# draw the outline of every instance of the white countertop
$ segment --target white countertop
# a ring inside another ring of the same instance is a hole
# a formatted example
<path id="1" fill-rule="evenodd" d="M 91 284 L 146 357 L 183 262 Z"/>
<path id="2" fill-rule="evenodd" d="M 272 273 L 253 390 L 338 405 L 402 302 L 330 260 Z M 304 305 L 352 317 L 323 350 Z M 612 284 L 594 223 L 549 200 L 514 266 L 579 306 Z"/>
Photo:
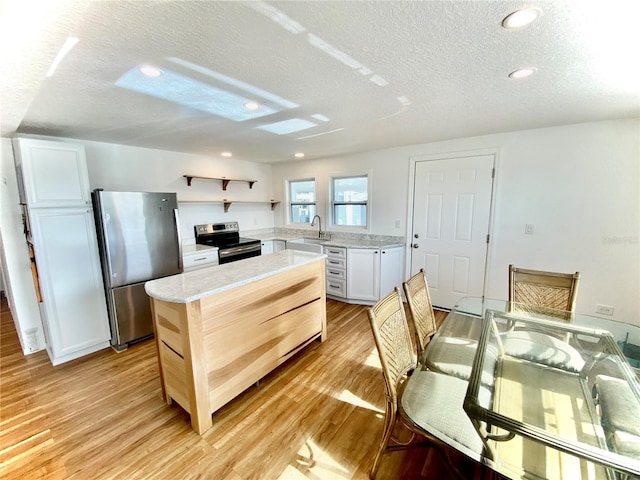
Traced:
<path id="1" fill-rule="evenodd" d="M 331 239 L 326 240 L 323 245 L 328 246 L 350 248 L 388 248 L 404 246 L 404 243 L 372 240 L 364 240 L 340 237 L 336 237 Z M 261 234 L 248 234 L 247 237 L 265 241 L 272 240 L 278 240 L 289 241 L 304 238 L 302 237 L 313 238 L 317 238 L 317 235 L 310 234 L 308 235 L 302 235 L 278 233 L 265 233 Z"/>
<path id="2" fill-rule="evenodd" d="M 209 267 L 194 271 L 145 282 L 145 290 L 148 295 L 159 300 L 176 303 L 187 303 L 283 272 L 303 265 L 324 259 L 327 255 L 294 250 L 283 250 L 283 251 L 267 255 L 254 257 L 230 263 Z"/>

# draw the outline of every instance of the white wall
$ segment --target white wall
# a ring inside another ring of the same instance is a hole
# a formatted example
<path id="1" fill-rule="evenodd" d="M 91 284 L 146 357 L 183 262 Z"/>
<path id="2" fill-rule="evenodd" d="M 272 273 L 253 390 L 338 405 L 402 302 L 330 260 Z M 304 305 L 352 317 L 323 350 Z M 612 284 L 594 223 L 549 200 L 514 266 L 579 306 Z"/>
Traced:
<path id="1" fill-rule="evenodd" d="M 228 221 L 238 221 L 242 231 L 274 227 L 274 217 L 270 204 L 254 203 L 233 203 L 226 214 L 222 204 L 204 203 L 185 203 L 191 201 L 219 201 L 225 199 L 252 202 L 268 201 L 273 199 L 271 169 L 270 165 L 235 160 L 210 158 L 203 156 L 121 145 L 73 140 L 85 145 L 91 189 L 102 188 L 106 190 L 172 192 L 177 192 L 178 197 L 182 239 L 184 243 L 193 243 L 194 224 Z M 225 192 L 220 181 L 193 179 L 190 188 L 183 175 L 209 176 L 257 180 L 251 189 L 246 182 L 230 182 Z"/>
<path id="2" fill-rule="evenodd" d="M 508 263 L 527 268 L 564 272 L 580 271 L 582 276 L 578 294 L 577 312 L 595 315 L 596 303 L 615 307 L 614 319 L 638 325 L 640 317 L 640 127 L 638 119 L 615 120 L 506 133 L 397 148 L 325 160 L 301 161 L 273 166 L 274 191 L 284 198 L 283 185 L 286 178 L 315 176 L 322 185 L 328 176 L 341 170 L 370 168 L 375 187 L 371 205 L 373 212 L 372 233 L 384 235 L 404 234 L 409 208 L 407 195 L 411 157 L 492 149 L 499 152 L 495 190 L 496 196 L 486 291 L 488 297 L 507 299 Z M 524 235 L 525 223 L 535 224 L 534 235 Z M 402 229 L 395 229 L 395 219 L 402 219 Z M 276 225 L 282 224 L 282 208 L 276 218 Z"/>
<path id="3" fill-rule="evenodd" d="M 5 292 L 24 354 L 30 353 L 24 340 L 27 330 L 36 329 L 36 338 L 40 349 L 44 348 L 45 343 L 41 319 L 32 276 L 27 244 L 23 230 L 22 213 L 20 208 L 12 146 L 10 139 L 0 138 L 1 175 L 0 230 L 0 246 L 2 253 L 3 268 L 6 282 Z"/>
<path id="4" fill-rule="evenodd" d="M 275 226 L 287 227 L 285 211 L 286 191 L 286 180 L 305 178 L 316 178 L 317 213 L 322 217 L 324 230 L 332 231 L 331 226 L 327 226 L 329 177 L 333 176 L 357 174 L 369 174 L 371 196 L 369 206 L 371 210 L 371 224 L 369 230 L 360 232 L 376 235 L 405 236 L 406 231 L 406 214 L 409 173 L 408 155 L 401 153 L 400 149 L 380 150 L 363 154 L 312 161 L 301 161 L 273 164 L 273 192 L 282 203 L 276 211 Z"/>

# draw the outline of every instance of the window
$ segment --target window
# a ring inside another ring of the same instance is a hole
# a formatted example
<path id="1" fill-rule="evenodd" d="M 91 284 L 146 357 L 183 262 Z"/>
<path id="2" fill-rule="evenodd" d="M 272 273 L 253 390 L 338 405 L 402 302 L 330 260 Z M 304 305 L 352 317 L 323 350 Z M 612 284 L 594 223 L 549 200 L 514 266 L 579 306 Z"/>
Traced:
<path id="1" fill-rule="evenodd" d="M 340 226 L 350 226 L 367 227 L 368 187 L 368 176 L 363 176 L 337 177 L 332 178 L 332 204 L 333 224 Z"/>
<path id="2" fill-rule="evenodd" d="M 315 183 L 315 179 L 305 179 L 303 180 L 297 180 L 289 181 L 289 189 L 290 219 L 290 223 L 309 223 L 316 214 L 316 204 Z"/>

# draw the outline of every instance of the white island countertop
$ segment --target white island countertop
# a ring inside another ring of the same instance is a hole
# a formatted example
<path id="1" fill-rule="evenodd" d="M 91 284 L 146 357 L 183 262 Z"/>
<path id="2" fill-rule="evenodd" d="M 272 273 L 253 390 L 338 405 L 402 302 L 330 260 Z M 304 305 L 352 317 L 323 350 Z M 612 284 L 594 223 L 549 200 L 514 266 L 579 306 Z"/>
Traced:
<path id="1" fill-rule="evenodd" d="M 230 263 L 215 266 L 149 281 L 145 283 L 145 290 L 148 295 L 159 300 L 175 303 L 187 303 L 252 282 L 310 263 L 324 259 L 327 255 L 294 250 L 284 250 L 276 253 L 254 257 Z"/>

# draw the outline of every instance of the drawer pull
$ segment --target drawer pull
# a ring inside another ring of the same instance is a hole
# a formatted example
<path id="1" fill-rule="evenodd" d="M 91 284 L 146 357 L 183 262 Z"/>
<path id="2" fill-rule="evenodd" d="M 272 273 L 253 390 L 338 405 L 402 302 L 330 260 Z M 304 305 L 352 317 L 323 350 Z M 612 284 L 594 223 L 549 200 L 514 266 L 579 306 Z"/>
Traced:
<path id="1" fill-rule="evenodd" d="M 338 285 L 329 284 L 330 287 L 333 288 L 339 289 L 341 287 Z"/>
<path id="2" fill-rule="evenodd" d="M 339 275 L 340 273 L 341 272 L 333 271 L 329 271 L 329 273 L 335 275 Z"/>
<path id="3" fill-rule="evenodd" d="M 330 260 L 329 263 L 334 264 L 338 264 L 341 262 L 335 261 Z"/>

